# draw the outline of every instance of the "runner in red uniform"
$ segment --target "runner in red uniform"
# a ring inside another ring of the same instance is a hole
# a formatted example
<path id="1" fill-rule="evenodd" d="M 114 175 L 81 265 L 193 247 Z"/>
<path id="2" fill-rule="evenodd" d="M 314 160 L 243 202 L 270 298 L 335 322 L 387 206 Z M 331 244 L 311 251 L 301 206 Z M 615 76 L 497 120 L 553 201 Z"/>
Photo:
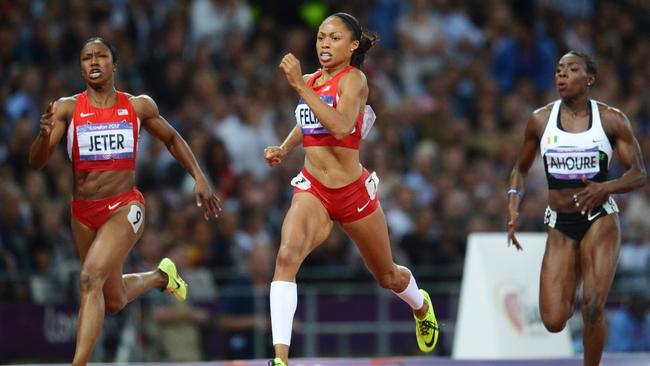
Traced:
<path id="1" fill-rule="evenodd" d="M 376 35 L 362 31 L 357 19 L 347 13 L 337 13 L 323 20 L 318 31 L 316 49 L 322 69 L 311 75 L 302 76 L 299 62 L 291 53 L 285 56 L 280 65 L 289 83 L 301 97 L 296 112 L 297 125 L 280 146 L 269 147 L 264 150 L 265 159 L 272 166 L 277 165 L 294 148 L 302 142 L 305 152 L 305 166 L 291 183 L 294 188 L 294 196 L 282 226 L 281 239 L 270 296 L 272 329 L 275 358 L 268 363 L 274 366 L 287 366 L 293 318 L 297 303 L 296 275 L 305 257 L 327 238 L 335 221 L 339 223 L 357 246 L 369 270 L 383 288 L 390 289 L 412 307 L 416 321 L 416 334 L 420 350 L 427 352 L 434 348 L 438 338 L 438 327 L 428 293 L 419 289 L 409 269 L 393 263 L 386 220 L 377 196 L 378 176 L 365 170 L 358 159 L 360 142 L 374 122 L 374 114 L 367 104 L 369 90 L 364 73 L 359 69 L 367 51 L 376 40 Z"/>
<path id="2" fill-rule="evenodd" d="M 165 289 L 182 301 L 187 296 L 187 286 L 177 273 L 174 263 L 167 258 L 163 259 L 157 269 L 146 273 L 122 274 L 123 262 L 133 246 L 142 235 L 145 210 L 144 198 L 134 185 L 138 138 L 141 127 L 163 142 L 174 157 L 196 179 L 195 192 L 197 205 L 203 208 L 204 217 L 217 216 L 220 209 L 217 198 L 187 144 L 159 113 L 156 103 L 148 95 L 134 96 L 115 90 L 113 76 L 118 61 L 113 46 L 102 38 L 94 37 L 86 42 L 80 54 L 81 72 L 87 86 L 86 91 L 70 97 L 64 97 L 50 104 L 40 120 L 40 132 L 31 146 L 30 165 L 37 170 L 43 167 L 64 135 L 67 135 L 68 154 L 72 162 L 74 178 L 71 225 L 74 241 L 82 262 L 80 281 L 81 294 L 76 346 L 73 365 L 86 365 L 101 330 L 105 312 L 117 313 L 128 303 L 147 290 L 155 288 Z"/>

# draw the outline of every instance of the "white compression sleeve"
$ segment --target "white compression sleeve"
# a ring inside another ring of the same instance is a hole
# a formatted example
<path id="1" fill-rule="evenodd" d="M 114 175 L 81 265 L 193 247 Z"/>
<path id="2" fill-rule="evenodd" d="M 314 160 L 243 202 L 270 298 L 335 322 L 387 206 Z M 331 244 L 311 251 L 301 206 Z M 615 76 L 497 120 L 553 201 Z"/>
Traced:
<path id="1" fill-rule="evenodd" d="M 270 288 L 270 303 L 271 321 L 273 344 L 281 344 L 290 345 L 293 318 L 297 307 L 297 287 L 296 283 L 283 281 L 272 281 Z"/>
<path id="2" fill-rule="evenodd" d="M 409 282 L 405 290 L 399 293 L 393 291 L 396 295 L 410 305 L 410 307 L 414 310 L 420 309 L 424 303 L 424 298 L 420 292 L 418 288 L 417 284 L 412 274 L 411 273 Z"/>

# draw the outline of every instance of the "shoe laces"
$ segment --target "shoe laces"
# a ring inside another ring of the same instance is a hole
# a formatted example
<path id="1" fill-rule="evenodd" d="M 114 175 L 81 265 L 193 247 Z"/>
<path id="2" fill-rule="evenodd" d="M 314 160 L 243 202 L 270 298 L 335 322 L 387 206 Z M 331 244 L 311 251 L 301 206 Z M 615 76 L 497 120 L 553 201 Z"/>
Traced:
<path id="1" fill-rule="evenodd" d="M 275 360 L 269 360 L 268 362 L 268 366 L 272 366 L 281 365 L 281 364 L 275 362 Z"/>
<path id="2" fill-rule="evenodd" d="M 420 334 L 425 336 L 429 334 L 431 330 L 437 331 L 438 330 L 438 326 L 436 324 L 429 320 L 421 320 L 418 325 Z"/>

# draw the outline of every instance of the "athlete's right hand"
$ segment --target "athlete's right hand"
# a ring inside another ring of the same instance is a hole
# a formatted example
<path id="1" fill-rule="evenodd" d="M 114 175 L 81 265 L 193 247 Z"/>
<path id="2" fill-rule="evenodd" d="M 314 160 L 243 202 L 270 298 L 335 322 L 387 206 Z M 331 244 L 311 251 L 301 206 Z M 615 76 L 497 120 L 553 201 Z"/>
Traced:
<path id="1" fill-rule="evenodd" d="M 518 251 L 523 250 L 523 248 L 519 242 L 515 235 L 516 228 L 518 220 L 519 214 L 516 210 L 510 209 L 509 210 L 508 233 L 508 247 L 514 245 Z"/>
<path id="2" fill-rule="evenodd" d="M 49 137 L 53 129 L 54 125 L 54 121 L 53 117 L 56 107 L 55 102 L 50 102 L 44 114 L 41 115 L 40 120 L 40 136 L 45 138 Z"/>
<path id="3" fill-rule="evenodd" d="M 286 155 L 286 151 L 282 147 L 278 146 L 271 146 L 264 149 L 264 157 L 266 161 L 269 166 L 273 167 L 279 164 L 283 159 Z"/>
<path id="4" fill-rule="evenodd" d="M 284 72 L 288 82 L 295 89 L 305 85 L 301 69 L 300 62 L 292 53 L 287 53 L 283 58 L 279 66 Z"/>

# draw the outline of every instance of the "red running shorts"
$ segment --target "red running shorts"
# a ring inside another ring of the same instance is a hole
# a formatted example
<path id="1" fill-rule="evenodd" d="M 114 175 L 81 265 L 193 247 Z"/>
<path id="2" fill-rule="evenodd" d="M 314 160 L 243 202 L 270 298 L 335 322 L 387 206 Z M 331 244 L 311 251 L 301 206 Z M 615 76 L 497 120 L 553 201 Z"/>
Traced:
<path id="1" fill-rule="evenodd" d="M 291 184 L 294 188 L 294 194 L 305 192 L 310 193 L 320 200 L 332 220 L 337 221 L 341 224 L 345 224 L 353 222 L 363 218 L 373 213 L 379 206 L 379 202 L 377 191 L 379 180 L 375 172 L 371 173 L 364 168 L 360 178 L 345 186 L 338 188 L 329 188 L 325 186 L 314 177 L 305 168 L 304 167 L 299 174 L 291 180 Z"/>
<path id="2" fill-rule="evenodd" d="M 143 195 L 137 188 L 133 187 L 131 190 L 108 197 L 99 199 L 86 200 L 72 199 L 71 212 L 73 217 L 92 230 L 96 231 L 120 208 L 134 201 L 138 201 L 144 205 L 145 201 Z M 139 217 L 135 216 L 133 220 L 142 220 L 142 212 L 138 210 L 134 214 L 139 213 Z M 139 226 L 137 221 L 131 224 Z"/>

